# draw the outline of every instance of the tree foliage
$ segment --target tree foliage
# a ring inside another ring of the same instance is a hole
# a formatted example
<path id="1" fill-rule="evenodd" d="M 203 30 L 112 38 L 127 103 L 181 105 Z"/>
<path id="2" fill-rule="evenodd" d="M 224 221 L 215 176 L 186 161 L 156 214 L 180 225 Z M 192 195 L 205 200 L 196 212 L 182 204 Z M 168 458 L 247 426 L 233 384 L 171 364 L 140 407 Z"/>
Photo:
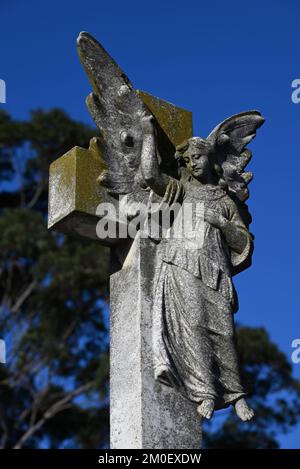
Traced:
<path id="1" fill-rule="evenodd" d="M 238 343 L 243 379 L 250 394 L 249 402 L 255 411 L 255 418 L 249 423 L 240 422 L 233 409 L 226 413 L 226 418 L 222 417 L 221 423 L 213 428 L 209 423 L 206 435 L 206 445 L 210 448 L 279 448 L 278 435 L 286 433 L 298 423 L 300 415 L 300 382 L 293 377 L 291 365 L 283 352 L 279 350 L 278 346 L 271 341 L 268 334 L 264 328 L 238 327 L 237 332 Z"/>
<path id="2" fill-rule="evenodd" d="M 51 447 L 100 447 L 107 442 L 108 413 L 107 400 L 108 374 L 108 350 L 106 313 L 108 300 L 108 251 L 97 243 L 69 238 L 47 231 L 47 189 L 49 164 L 76 144 L 86 147 L 94 131 L 88 126 L 75 122 L 59 109 L 46 112 L 39 110 L 32 113 L 29 122 L 16 122 L 6 113 L 0 113 L 0 173 L 1 183 L 0 202 L 1 206 L 0 229 L 0 287 L 1 303 L 0 336 L 6 340 L 8 353 L 6 366 L 0 366 L 0 444 L 2 448 Z"/>

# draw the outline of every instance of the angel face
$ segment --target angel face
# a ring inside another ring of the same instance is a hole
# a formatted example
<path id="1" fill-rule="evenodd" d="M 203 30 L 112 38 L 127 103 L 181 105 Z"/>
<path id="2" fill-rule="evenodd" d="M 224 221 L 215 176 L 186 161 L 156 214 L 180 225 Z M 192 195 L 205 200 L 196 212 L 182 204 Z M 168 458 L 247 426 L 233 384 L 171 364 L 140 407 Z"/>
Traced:
<path id="1" fill-rule="evenodd" d="M 211 175 L 211 163 L 210 159 L 211 149 L 205 140 L 198 137 L 190 140 L 188 148 L 184 153 L 182 157 L 184 161 L 187 168 L 193 176 L 197 179 L 201 181 L 205 181 L 209 179 Z"/>

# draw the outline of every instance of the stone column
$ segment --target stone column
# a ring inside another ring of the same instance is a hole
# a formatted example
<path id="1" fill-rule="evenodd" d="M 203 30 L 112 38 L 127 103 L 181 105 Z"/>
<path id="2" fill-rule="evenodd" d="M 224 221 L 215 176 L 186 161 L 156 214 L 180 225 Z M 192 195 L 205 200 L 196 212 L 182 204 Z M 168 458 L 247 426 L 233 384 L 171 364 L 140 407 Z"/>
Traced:
<path id="1" fill-rule="evenodd" d="M 155 269 L 156 245 L 149 239 L 141 239 L 137 238 L 127 260 L 121 270 L 111 276 L 111 314 L 110 371 L 111 439 L 111 449 L 199 449 L 201 445 L 201 422 L 196 410 L 196 405 L 191 403 L 174 390 L 155 381 L 152 362 L 153 357 L 152 348 L 152 291 L 155 278 Z"/>

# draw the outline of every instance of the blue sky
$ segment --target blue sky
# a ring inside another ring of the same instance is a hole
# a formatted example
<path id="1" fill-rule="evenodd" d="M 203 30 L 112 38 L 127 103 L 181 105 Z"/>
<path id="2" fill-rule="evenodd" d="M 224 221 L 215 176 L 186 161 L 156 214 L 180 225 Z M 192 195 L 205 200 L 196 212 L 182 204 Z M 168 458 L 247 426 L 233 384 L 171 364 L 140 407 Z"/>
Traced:
<path id="1" fill-rule="evenodd" d="M 7 86 L 7 103 L 0 105 L 18 118 L 27 118 L 29 110 L 39 107 L 46 109 L 56 106 L 63 108 L 73 117 L 82 121 L 91 122 L 85 103 L 85 97 L 90 91 L 90 86 L 78 59 L 75 40 L 80 31 L 87 30 L 98 39 L 122 67 L 137 88 L 142 89 L 192 111 L 194 116 L 194 135 L 206 136 L 217 123 L 232 114 L 250 109 L 259 109 L 267 120 L 252 145 L 253 159 L 248 168 L 255 173 L 249 203 L 254 219 L 251 230 L 257 235 L 253 267 L 240 275 L 236 282 L 240 297 L 240 309 L 237 319 L 242 323 L 254 326 L 265 326 L 273 339 L 290 357 L 292 339 L 300 338 L 299 277 L 299 185 L 300 163 L 299 147 L 300 123 L 300 104 L 294 104 L 291 99 L 291 81 L 300 77 L 299 42 L 299 26 L 300 4 L 297 0 L 253 0 L 247 3 L 239 1 L 154 0 L 150 2 L 110 0 L 60 1 L 43 2 L 35 0 L 1 0 L 0 55 L 0 79 L 5 79 Z M 300 447 L 300 427 L 290 434 L 281 439 L 283 447 Z M 300 364 L 295 366 L 295 373 L 300 379 Z"/>

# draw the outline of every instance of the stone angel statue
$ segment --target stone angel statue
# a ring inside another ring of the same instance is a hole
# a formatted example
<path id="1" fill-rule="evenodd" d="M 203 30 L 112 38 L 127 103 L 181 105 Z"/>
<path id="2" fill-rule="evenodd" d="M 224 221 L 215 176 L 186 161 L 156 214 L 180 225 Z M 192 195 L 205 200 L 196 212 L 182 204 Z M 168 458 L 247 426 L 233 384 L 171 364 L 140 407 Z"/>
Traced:
<path id="1" fill-rule="evenodd" d="M 204 239 L 201 247 L 190 248 L 184 237 L 170 237 L 161 253 L 162 263 L 158 284 L 162 285 L 155 302 L 155 377 L 166 384 L 177 388 L 198 405 L 198 412 L 202 417 L 210 418 L 214 410 L 234 405 L 237 415 L 244 421 L 250 420 L 254 414 L 245 399 L 246 394 L 241 379 L 236 346 L 233 315 L 238 309 L 237 297 L 232 281 L 232 276 L 250 265 L 253 248 L 253 237 L 248 229 L 251 218 L 245 202 L 248 196 L 248 183 L 252 178 L 252 174 L 243 171 L 252 154 L 245 148 L 255 135 L 256 129 L 262 125 L 264 120 L 258 111 L 249 111 L 231 117 L 217 126 L 207 138 L 193 137 L 179 145 L 174 156 L 177 160 L 180 176 L 176 179 L 160 172 L 156 149 L 154 118 L 146 114 L 142 117 L 143 141 L 141 160 L 142 175 L 147 185 L 169 205 L 201 202 L 204 207 Z"/>
<path id="2" fill-rule="evenodd" d="M 119 195 L 125 195 L 131 210 L 135 201 L 151 201 L 152 196 L 169 206 L 200 203 L 203 209 L 199 215 L 202 223 L 203 237 L 201 245 L 189 246 L 184 236 L 171 236 L 161 240 L 159 249 L 160 263 L 158 278 L 154 291 L 153 322 L 154 373 L 156 379 L 165 385 L 173 387 L 196 404 L 201 417 L 210 418 L 215 410 L 233 405 L 239 417 L 246 422 L 254 416 L 245 399 L 246 394 L 241 378 L 235 338 L 234 315 L 238 308 L 237 295 L 232 282 L 232 277 L 250 266 L 253 249 L 253 237 L 249 230 L 251 216 L 245 202 L 249 195 L 248 184 L 252 178 L 252 173 L 243 171 L 252 156 L 246 146 L 255 137 L 256 131 L 265 121 L 258 111 L 249 111 L 232 116 L 217 126 L 207 138 L 192 137 L 174 147 L 167 145 L 159 148 L 157 122 L 124 73 L 96 40 L 87 33 L 82 33 L 78 40 L 79 55 L 93 86 L 93 93 L 88 97 L 87 104 L 101 134 L 97 141 L 104 160 L 104 168 L 99 178 L 99 185 L 116 201 Z M 175 221 L 169 231 L 177 230 Z"/>

